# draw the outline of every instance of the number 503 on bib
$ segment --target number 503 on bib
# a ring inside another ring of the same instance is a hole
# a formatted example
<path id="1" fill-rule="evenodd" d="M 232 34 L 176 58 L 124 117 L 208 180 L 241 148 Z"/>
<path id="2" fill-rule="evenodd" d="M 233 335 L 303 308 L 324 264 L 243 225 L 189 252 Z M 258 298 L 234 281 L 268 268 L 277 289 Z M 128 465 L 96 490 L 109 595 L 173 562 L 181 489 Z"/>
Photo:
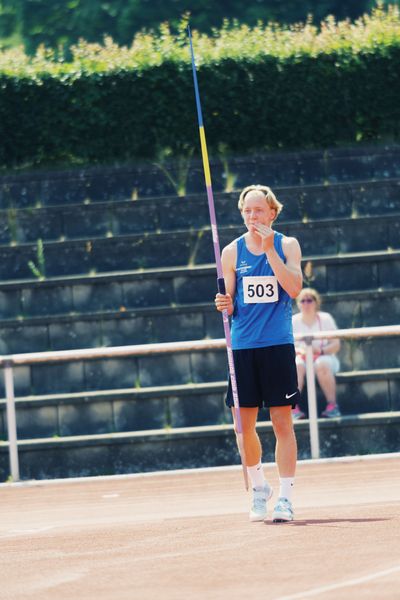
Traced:
<path id="1" fill-rule="evenodd" d="M 269 303 L 278 301 L 278 284 L 275 276 L 264 276 L 252 277 L 243 277 L 243 281 L 244 303 Z"/>

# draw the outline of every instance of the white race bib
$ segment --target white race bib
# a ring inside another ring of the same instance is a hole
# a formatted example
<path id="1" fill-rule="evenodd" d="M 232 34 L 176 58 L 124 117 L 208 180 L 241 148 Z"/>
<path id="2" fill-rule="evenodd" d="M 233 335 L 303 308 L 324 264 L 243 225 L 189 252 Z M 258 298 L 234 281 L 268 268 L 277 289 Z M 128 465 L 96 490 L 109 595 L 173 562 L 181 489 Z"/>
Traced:
<path id="1" fill-rule="evenodd" d="M 279 298 L 278 295 L 278 283 L 275 276 L 250 276 L 246 277 L 243 277 L 243 281 L 244 303 L 264 303 L 277 302 Z"/>

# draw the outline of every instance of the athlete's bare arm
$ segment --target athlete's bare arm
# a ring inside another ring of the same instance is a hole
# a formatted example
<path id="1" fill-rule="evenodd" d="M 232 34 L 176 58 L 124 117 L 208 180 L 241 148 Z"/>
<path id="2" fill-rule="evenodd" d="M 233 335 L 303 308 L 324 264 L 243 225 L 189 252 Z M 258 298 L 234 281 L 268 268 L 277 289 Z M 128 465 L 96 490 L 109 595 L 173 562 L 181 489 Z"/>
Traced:
<path id="1" fill-rule="evenodd" d="M 302 288 L 303 279 L 301 267 L 301 249 L 299 243 L 296 238 L 290 237 L 282 237 L 282 249 L 287 261 L 284 263 L 273 247 L 267 254 L 269 262 L 281 286 L 288 293 L 291 298 L 296 298 Z"/>
<path id="2" fill-rule="evenodd" d="M 224 295 L 217 293 L 215 299 L 216 309 L 222 312 L 225 308 L 228 312 L 228 315 L 232 315 L 233 311 L 233 302 L 236 290 L 236 257 L 237 253 L 236 240 L 224 248 L 221 255 L 221 259 L 227 295 Z"/>

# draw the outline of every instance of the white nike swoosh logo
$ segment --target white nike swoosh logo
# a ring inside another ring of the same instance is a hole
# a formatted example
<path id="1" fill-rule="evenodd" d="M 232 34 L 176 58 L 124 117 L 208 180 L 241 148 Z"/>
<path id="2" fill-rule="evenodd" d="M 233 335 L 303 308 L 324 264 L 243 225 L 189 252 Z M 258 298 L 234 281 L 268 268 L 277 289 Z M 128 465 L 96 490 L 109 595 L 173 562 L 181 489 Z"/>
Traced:
<path id="1" fill-rule="evenodd" d="M 289 399 L 294 396 L 297 392 L 297 391 L 295 392 L 294 393 L 290 395 L 286 394 L 285 398 L 288 399 Z"/>

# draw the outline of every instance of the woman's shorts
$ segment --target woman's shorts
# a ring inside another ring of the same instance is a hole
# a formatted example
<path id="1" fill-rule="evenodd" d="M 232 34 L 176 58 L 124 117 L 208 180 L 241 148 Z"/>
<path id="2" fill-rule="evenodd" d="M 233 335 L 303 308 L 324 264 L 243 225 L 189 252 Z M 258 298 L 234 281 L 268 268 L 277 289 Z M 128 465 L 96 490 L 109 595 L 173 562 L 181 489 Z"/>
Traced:
<path id="1" fill-rule="evenodd" d="M 260 348 L 237 350 L 233 350 L 235 369 L 240 407 L 258 408 L 267 407 L 286 406 L 290 405 L 294 407 L 298 402 L 300 397 L 298 387 L 294 344 L 285 344 Z M 230 377 L 226 400 L 227 407 L 234 407 Z"/>
<path id="2" fill-rule="evenodd" d="M 320 365 L 327 365 L 330 369 L 333 374 L 336 375 L 340 368 L 340 363 L 336 355 L 330 354 L 326 354 L 324 355 L 320 355 L 314 362 L 314 367 L 318 367 Z M 296 365 L 302 365 L 306 366 L 305 361 L 301 356 L 297 355 L 296 358 Z"/>

